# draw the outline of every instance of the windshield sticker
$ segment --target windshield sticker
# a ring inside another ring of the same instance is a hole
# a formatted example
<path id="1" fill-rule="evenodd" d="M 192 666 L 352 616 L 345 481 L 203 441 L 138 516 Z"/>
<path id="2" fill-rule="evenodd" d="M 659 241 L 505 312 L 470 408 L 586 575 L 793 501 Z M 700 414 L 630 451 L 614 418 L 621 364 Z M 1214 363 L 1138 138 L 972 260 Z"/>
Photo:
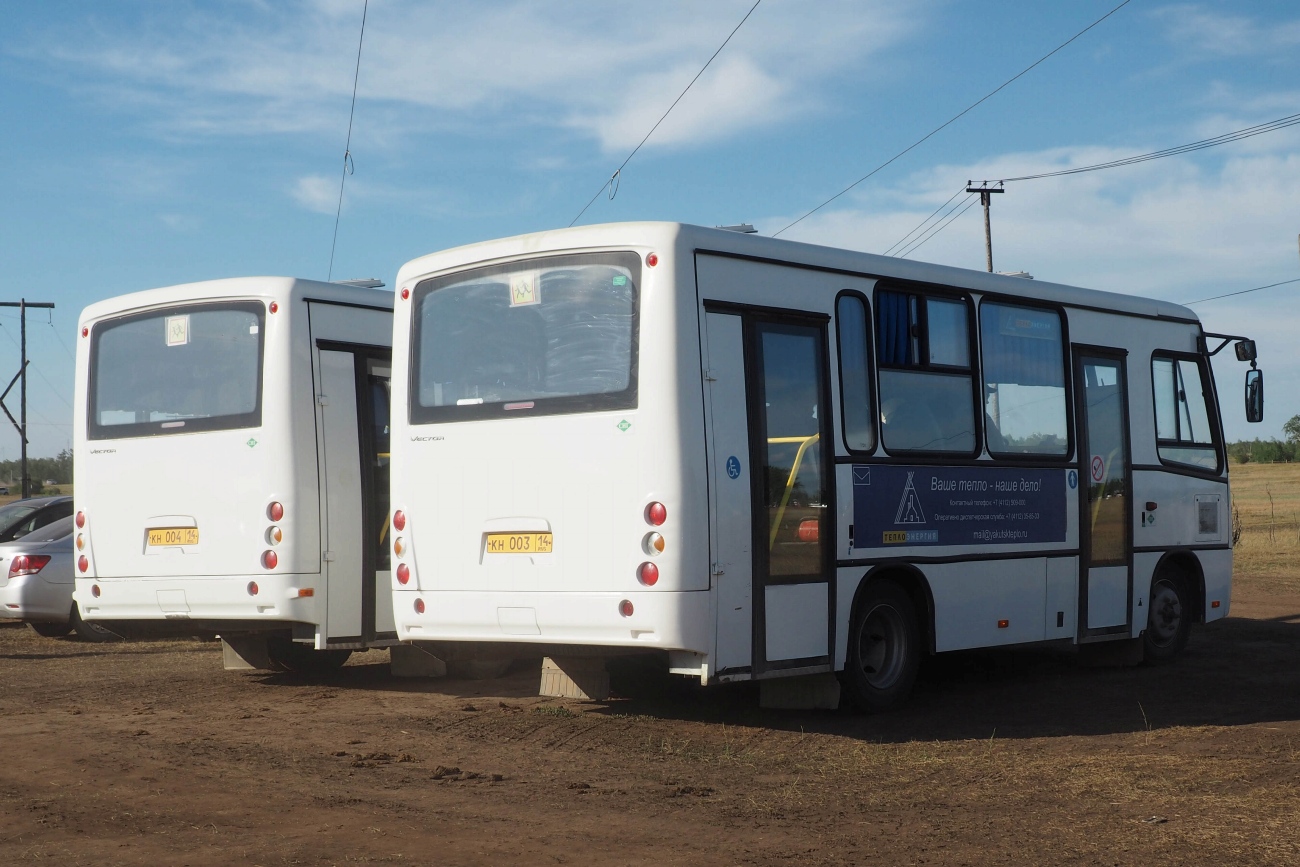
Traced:
<path id="1" fill-rule="evenodd" d="M 538 273 L 533 271 L 514 274 L 510 275 L 510 307 L 536 305 L 540 303 L 540 297 Z"/>
<path id="2" fill-rule="evenodd" d="M 170 316 L 165 318 L 165 337 L 167 346 L 176 346 L 189 344 L 188 336 L 189 314 Z"/>
<path id="3" fill-rule="evenodd" d="M 624 275 L 617 275 L 612 278 L 612 285 L 617 287 L 621 287 L 627 285 L 627 277 Z"/>

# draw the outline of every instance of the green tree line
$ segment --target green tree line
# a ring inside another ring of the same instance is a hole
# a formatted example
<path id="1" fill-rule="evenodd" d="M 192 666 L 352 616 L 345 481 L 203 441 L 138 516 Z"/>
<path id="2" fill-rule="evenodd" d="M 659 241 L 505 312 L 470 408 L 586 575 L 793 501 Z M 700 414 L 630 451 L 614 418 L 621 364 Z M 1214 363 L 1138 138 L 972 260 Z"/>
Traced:
<path id="1" fill-rule="evenodd" d="M 1237 463 L 1258 462 L 1262 463 L 1283 462 L 1292 462 L 1300 459 L 1300 414 L 1290 418 L 1283 426 L 1284 440 L 1271 439 L 1267 440 L 1256 439 L 1228 444 L 1228 454 L 1230 460 Z"/>
<path id="2" fill-rule="evenodd" d="M 57 484 L 71 484 L 73 479 L 73 458 L 71 450 L 65 449 L 53 458 L 28 458 L 28 471 L 31 478 L 33 493 L 39 493 L 45 481 L 51 480 Z M 20 460 L 0 460 L 0 482 L 8 484 L 12 493 L 17 493 L 21 485 L 22 469 Z"/>

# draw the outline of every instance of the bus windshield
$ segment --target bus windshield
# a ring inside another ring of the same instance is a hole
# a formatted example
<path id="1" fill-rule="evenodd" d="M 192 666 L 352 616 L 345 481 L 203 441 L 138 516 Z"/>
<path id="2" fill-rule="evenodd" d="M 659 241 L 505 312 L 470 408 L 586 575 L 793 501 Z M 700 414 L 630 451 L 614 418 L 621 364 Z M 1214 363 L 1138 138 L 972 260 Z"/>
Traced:
<path id="1" fill-rule="evenodd" d="M 133 314 L 98 324 L 94 329 L 91 350 L 88 437 L 94 440 L 260 426 L 261 413 L 264 306 L 259 302 L 231 302 L 179 307 Z"/>
<path id="2" fill-rule="evenodd" d="M 637 320 L 640 259 L 636 253 L 602 253 L 561 256 L 512 263 L 430 279 L 417 287 L 414 302 L 411 419 L 414 423 L 500 417 L 509 413 L 542 414 L 630 408 L 636 405 Z"/>

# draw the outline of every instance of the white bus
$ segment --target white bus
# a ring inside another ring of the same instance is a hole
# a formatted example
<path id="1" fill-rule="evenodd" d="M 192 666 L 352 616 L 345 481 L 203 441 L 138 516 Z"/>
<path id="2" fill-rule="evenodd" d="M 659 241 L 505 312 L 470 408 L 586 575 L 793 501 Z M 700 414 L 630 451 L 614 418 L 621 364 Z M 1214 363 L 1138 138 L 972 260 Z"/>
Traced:
<path id="1" fill-rule="evenodd" d="M 1238 340 L 1238 356 L 1253 361 L 1253 344 L 1239 337 L 1208 341 L 1195 314 L 1181 305 L 673 223 L 591 225 L 456 248 L 408 262 L 399 272 L 394 320 L 393 585 L 397 636 L 414 642 L 481 642 L 486 652 L 533 650 L 601 692 L 600 678 L 580 658 L 640 649 L 664 650 L 670 670 L 708 682 L 759 679 L 776 694 L 786 676 L 819 675 L 837 701 L 836 672 L 853 700 L 868 709 L 891 707 L 910 690 L 922 654 L 1049 642 L 1076 645 L 1127 640 L 1151 660 L 1176 656 L 1193 622 L 1223 618 L 1228 613 L 1232 564 L 1227 469 L 1209 354 Z M 1262 413 L 1262 373 L 1251 369 L 1253 416 Z"/>
<path id="2" fill-rule="evenodd" d="M 396 643 L 389 588 L 388 503 L 388 418 L 392 293 L 378 288 L 271 277 L 220 280 L 149 290 L 106 300 L 87 307 L 80 317 L 74 419 L 76 545 L 75 599 L 85 619 L 132 631 L 165 621 L 169 632 L 220 632 L 228 667 L 295 668 L 341 665 L 353 649 Z"/>

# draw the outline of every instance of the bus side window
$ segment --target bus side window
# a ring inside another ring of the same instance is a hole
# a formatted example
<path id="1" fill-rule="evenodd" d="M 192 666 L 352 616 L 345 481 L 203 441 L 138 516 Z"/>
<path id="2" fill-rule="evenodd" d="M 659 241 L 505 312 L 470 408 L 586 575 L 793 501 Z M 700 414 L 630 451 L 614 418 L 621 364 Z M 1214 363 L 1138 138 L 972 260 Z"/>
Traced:
<path id="1" fill-rule="evenodd" d="M 975 454 L 976 447 L 972 368 L 969 331 L 969 304 L 966 300 L 935 297 L 882 289 L 877 292 L 877 352 L 883 444 L 888 451 L 919 451 Z"/>
<path id="2" fill-rule="evenodd" d="M 980 322 L 986 441 L 991 455 L 1040 455 L 1068 457 L 1069 444 L 1063 338 L 1060 314 L 1055 311 L 982 300 L 980 307 Z"/>
<path id="3" fill-rule="evenodd" d="M 1157 448 L 1160 460 L 1217 472 L 1220 466 L 1217 439 L 1210 422 L 1207 380 L 1203 359 L 1156 355 L 1152 358 L 1152 375 L 1156 421 Z"/>
<path id="4" fill-rule="evenodd" d="M 875 445 L 875 432 L 872 420 L 871 385 L 869 361 L 867 309 L 865 299 L 857 295 L 845 294 L 837 300 L 837 334 L 839 358 L 841 411 L 845 444 L 850 452 L 871 452 Z"/>

